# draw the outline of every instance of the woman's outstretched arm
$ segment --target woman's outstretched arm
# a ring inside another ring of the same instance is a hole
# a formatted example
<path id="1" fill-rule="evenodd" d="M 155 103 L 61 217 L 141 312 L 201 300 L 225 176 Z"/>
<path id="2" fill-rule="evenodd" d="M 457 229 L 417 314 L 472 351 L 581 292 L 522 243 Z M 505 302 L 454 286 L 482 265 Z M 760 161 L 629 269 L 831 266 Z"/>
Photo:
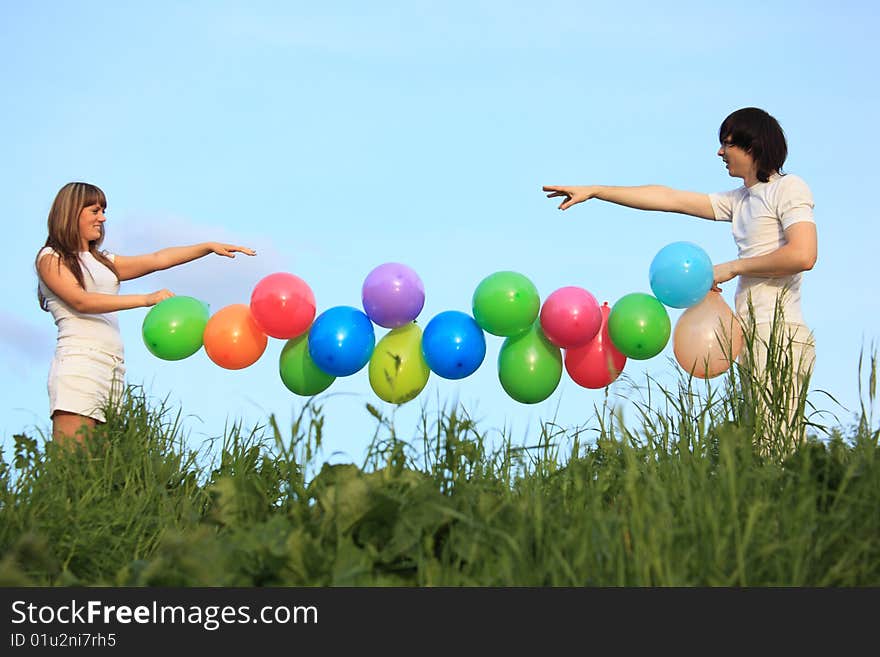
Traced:
<path id="1" fill-rule="evenodd" d="M 187 246 L 169 247 L 153 253 L 135 256 L 128 256 L 116 255 L 114 261 L 120 280 L 131 280 L 158 271 L 166 269 L 198 259 L 212 253 L 232 258 L 237 251 L 251 256 L 256 254 L 251 248 L 215 242 L 208 242 Z"/>

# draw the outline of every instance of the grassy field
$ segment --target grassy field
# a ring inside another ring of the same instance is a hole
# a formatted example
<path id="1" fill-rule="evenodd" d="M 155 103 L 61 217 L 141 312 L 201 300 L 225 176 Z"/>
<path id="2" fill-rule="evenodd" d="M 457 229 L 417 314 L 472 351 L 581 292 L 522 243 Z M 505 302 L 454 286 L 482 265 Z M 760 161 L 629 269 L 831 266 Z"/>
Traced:
<path id="1" fill-rule="evenodd" d="M 16 435 L 14 452 L 0 458 L 0 585 L 239 586 L 880 586 L 880 429 L 875 427 L 876 355 L 858 365 L 863 412 L 851 424 L 824 428 L 808 422 L 806 442 L 783 412 L 785 394 L 772 383 L 750 381 L 736 366 L 718 383 L 685 378 L 671 391 L 647 381 L 631 427 L 611 404 L 596 409 L 587 429 L 569 432 L 547 423 L 532 444 L 493 446 L 461 407 L 438 413 L 405 435 L 374 407 L 375 427 L 364 428 L 369 446 L 362 464 L 321 464 L 322 413 L 318 399 L 306 405 L 292 427 L 280 429 L 273 418 L 250 432 L 233 426 L 219 444 L 198 453 L 188 448 L 180 412 L 150 402 L 134 387 L 80 449 L 63 448 L 38 436 Z M 804 398 L 808 418 L 819 417 Z"/>

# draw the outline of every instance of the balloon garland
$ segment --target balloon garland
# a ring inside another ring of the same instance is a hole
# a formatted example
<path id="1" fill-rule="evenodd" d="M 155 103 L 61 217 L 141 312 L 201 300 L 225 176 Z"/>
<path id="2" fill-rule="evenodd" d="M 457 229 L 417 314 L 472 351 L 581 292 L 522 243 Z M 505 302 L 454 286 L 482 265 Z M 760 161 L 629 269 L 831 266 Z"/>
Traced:
<path id="1" fill-rule="evenodd" d="M 676 361 L 689 375 L 710 379 L 726 371 L 742 349 L 742 330 L 730 307 L 712 287 L 714 279 L 712 261 L 702 248 L 690 242 L 673 242 L 659 251 L 649 266 L 651 294 L 635 292 L 622 296 L 613 306 L 600 305 L 590 292 L 578 286 L 559 287 L 542 302 L 534 284 L 520 272 L 498 271 L 480 281 L 471 300 L 472 314 L 450 309 L 436 314 L 422 330 L 415 322 L 424 307 L 425 291 L 419 275 L 406 264 L 390 262 L 374 268 L 362 284 L 362 309 L 346 306 L 331 307 L 316 316 L 315 295 L 303 279 L 286 271 L 270 274 L 255 284 L 249 304 L 231 304 L 210 315 L 208 305 L 190 296 L 170 297 L 152 308 L 143 321 L 142 334 L 147 349 L 158 358 L 171 361 L 187 358 L 203 347 L 209 358 L 220 367 L 232 370 L 247 368 L 264 354 L 269 337 L 286 341 L 278 361 L 281 382 L 295 395 L 311 396 L 326 390 L 339 377 L 351 376 L 367 366 L 371 389 L 381 400 L 400 405 L 415 398 L 425 388 L 431 373 L 455 381 L 475 373 L 486 357 L 486 333 L 504 338 L 497 360 L 498 378 L 507 395 L 520 403 L 533 404 L 547 399 L 558 387 L 564 369 L 575 383 L 589 389 L 603 388 L 617 380 L 628 359 L 645 360 L 660 354 L 672 336 Z M 686 309 L 672 329 L 666 307 Z M 377 344 L 374 325 L 389 329 Z"/>

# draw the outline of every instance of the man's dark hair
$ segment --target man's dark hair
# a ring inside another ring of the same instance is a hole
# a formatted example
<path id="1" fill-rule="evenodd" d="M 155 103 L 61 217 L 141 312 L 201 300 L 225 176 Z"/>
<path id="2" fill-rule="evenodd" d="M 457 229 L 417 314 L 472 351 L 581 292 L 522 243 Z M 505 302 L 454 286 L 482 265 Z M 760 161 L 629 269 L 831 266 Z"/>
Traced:
<path id="1" fill-rule="evenodd" d="M 758 108 L 750 107 L 737 110 L 729 115 L 722 123 L 719 130 L 719 140 L 722 144 L 728 139 L 735 145 L 750 153 L 757 166 L 757 177 L 760 182 L 768 182 L 769 176 L 776 172 L 782 173 L 782 167 L 787 155 L 787 145 L 784 133 L 778 121 L 767 112 Z"/>

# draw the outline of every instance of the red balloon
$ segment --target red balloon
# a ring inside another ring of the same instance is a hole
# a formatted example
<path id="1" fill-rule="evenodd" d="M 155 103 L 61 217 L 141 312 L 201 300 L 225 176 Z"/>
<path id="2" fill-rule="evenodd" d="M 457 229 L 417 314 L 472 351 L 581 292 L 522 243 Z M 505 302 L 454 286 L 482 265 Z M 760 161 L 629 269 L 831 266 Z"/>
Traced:
<path id="1" fill-rule="evenodd" d="M 307 284 L 299 277 L 289 273 L 281 272 L 266 276 L 258 282 L 252 293 L 250 301 L 250 309 L 254 319 L 262 331 L 269 336 L 282 339 L 290 339 L 300 336 L 308 330 L 315 318 L 316 306 L 314 294 Z"/>
<path id="2" fill-rule="evenodd" d="M 601 318 L 601 328 L 590 342 L 582 346 L 566 350 L 564 360 L 566 369 L 571 378 L 580 386 L 593 389 L 603 388 L 613 382 L 623 370 L 627 358 L 613 345 L 608 332 L 608 319 L 611 309 L 606 301 L 600 308 Z"/>
<path id="3" fill-rule="evenodd" d="M 547 297 L 540 311 L 540 322 L 542 330 L 551 343 L 560 348 L 567 349 L 582 346 L 590 342 L 598 333 L 602 324 L 602 313 L 596 300 L 591 293 L 581 287 L 567 286 L 556 290 Z"/>
<path id="4" fill-rule="evenodd" d="M 253 319 L 249 307 L 244 304 L 233 304 L 223 308 L 209 318 L 205 328 L 203 339 L 205 351 L 211 360 L 223 368 L 235 370 L 245 368 L 257 361 L 266 349 L 268 339 Z"/>

